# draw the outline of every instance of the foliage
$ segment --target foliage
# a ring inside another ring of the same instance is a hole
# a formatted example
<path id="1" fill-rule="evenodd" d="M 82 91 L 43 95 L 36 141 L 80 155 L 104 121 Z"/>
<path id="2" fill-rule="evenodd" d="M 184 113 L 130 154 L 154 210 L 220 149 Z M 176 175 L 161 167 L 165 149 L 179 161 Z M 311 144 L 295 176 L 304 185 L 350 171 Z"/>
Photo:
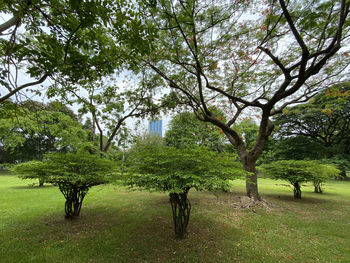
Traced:
<path id="1" fill-rule="evenodd" d="M 160 191 L 169 193 L 172 208 L 175 231 L 176 236 L 182 238 L 186 232 L 191 210 L 191 205 L 187 197 L 188 192 L 192 188 L 199 190 L 208 190 L 221 189 L 229 187 L 227 179 L 232 179 L 238 175 L 244 175 L 243 170 L 239 167 L 238 163 L 233 163 L 230 156 L 214 152 L 202 147 L 196 147 L 180 149 L 173 147 L 169 147 L 149 144 L 147 145 L 137 145 L 128 160 L 129 172 L 125 182 L 130 188 L 138 188 L 153 191 Z"/>
<path id="2" fill-rule="evenodd" d="M 202 146 L 207 147 L 215 151 L 222 152 L 223 150 L 225 137 L 223 134 L 222 130 L 214 126 L 215 125 L 205 123 L 200 121 L 196 118 L 195 114 L 188 112 L 184 112 L 178 114 L 172 118 L 169 125 L 169 129 L 166 131 L 164 139 L 165 139 L 167 145 L 181 149 L 185 148 L 189 148 L 197 146 Z"/>
<path id="3" fill-rule="evenodd" d="M 302 160 L 306 159 L 319 160 L 327 157 L 327 149 L 322 145 L 316 142 L 310 138 L 302 136 L 288 137 L 287 138 L 281 137 L 277 139 L 277 136 L 274 136 L 271 140 L 271 147 L 272 155 L 274 160 L 284 160 L 288 159 L 297 160 Z"/>
<path id="4" fill-rule="evenodd" d="M 171 147 L 156 145 L 140 145 L 132 152 L 127 162 L 130 174 L 126 182 L 131 187 L 136 187 L 147 190 L 156 191 L 161 191 L 169 193 L 182 193 L 188 191 L 192 188 L 199 190 L 211 190 L 218 189 L 229 186 L 226 179 L 232 179 L 238 175 L 244 175 L 243 171 L 238 163 L 232 162 L 232 159 L 227 154 L 219 154 L 202 147 L 196 147 L 181 149 Z"/>
<path id="5" fill-rule="evenodd" d="M 350 83 L 343 83 L 326 89 L 317 95 L 307 103 L 288 108 L 276 118 L 276 123 L 279 126 L 278 135 L 283 137 L 300 136 L 307 137 L 327 148 L 328 156 L 329 157 L 339 152 L 350 153 Z"/>
<path id="6" fill-rule="evenodd" d="M 336 177 L 336 179 L 345 179 L 347 176 L 346 172 L 349 171 L 350 171 L 350 155 L 336 155 L 331 158 L 326 159 L 322 160 L 323 163 L 330 164 L 335 166 L 341 171 L 339 177 Z"/>
<path id="7" fill-rule="evenodd" d="M 45 177 L 46 182 L 48 182 L 58 186 L 66 200 L 65 205 L 65 210 L 66 218 L 74 218 L 79 216 L 83 200 L 89 189 L 93 186 L 108 182 L 111 174 L 114 168 L 113 162 L 99 157 L 95 155 L 79 154 L 65 153 L 49 154 L 42 162 L 33 161 L 17 165 L 14 169 L 15 172 L 24 176 L 30 176 L 34 178 L 35 174 L 40 178 Z"/>
<path id="8" fill-rule="evenodd" d="M 1 33 L 0 44 L 1 85 L 8 93 L 1 93 L 0 102 L 19 93 L 27 87 L 33 87 L 32 92 L 41 93 L 35 86 L 40 84 L 49 78 L 53 80 L 52 90 L 59 90 L 63 92 L 69 87 L 65 85 L 66 81 L 82 85 L 99 79 L 103 76 L 114 73 L 116 69 L 120 68 L 127 57 L 131 57 L 136 54 L 146 54 L 150 50 L 147 41 L 147 37 L 151 30 L 146 32 L 135 9 L 134 3 L 123 0 L 84 1 L 59 0 L 57 1 L 25 1 L 20 5 L 17 1 L 4 1 L 1 11 L 13 16 L 8 21 L 0 25 Z M 18 79 L 18 75 L 24 75 L 33 80 L 23 84 Z M 2 27 L 7 23 L 10 27 Z"/>
<path id="9" fill-rule="evenodd" d="M 68 107 L 56 102 L 52 102 L 46 105 L 33 101 L 26 101 L 18 105 L 11 103 L 4 107 L 0 108 L 0 113 L 3 117 L 0 124 L 0 152 L 5 155 L 1 158 L 1 162 L 21 162 L 35 159 L 40 161 L 45 153 L 76 151 L 83 151 L 89 147 L 87 139 L 87 133 L 83 128 L 72 111 Z"/>
<path id="10" fill-rule="evenodd" d="M 258 168 L 263 172 L 264 175 L 269 177 L 273 179 L 280 179 L 288 181 L 293 185 L 294 189 L 294 198 L 301 198 L 301 184 L 305 182 L 313 182 L 315 187 L 315 192 L 322 192 L 321 184 L 327 180 L 338 175 L 340 171 L 331 165 L 321 164 L 317 162 L 313 161 L 299 160 L 283 160 L 279 161 L 276 161 L 269 164 L 265 164 Z"/>
<path id="11" fill-rule="evenodd" d="M 252 149 L 258 136 L 259 132 L 259 126 L 255 123 L 253 119 L 252 119 L 248 117 L 237 123 L 233 126 L 233 129 L 239 134 L 240 134 L 243 139 L 248 150 Z"/>

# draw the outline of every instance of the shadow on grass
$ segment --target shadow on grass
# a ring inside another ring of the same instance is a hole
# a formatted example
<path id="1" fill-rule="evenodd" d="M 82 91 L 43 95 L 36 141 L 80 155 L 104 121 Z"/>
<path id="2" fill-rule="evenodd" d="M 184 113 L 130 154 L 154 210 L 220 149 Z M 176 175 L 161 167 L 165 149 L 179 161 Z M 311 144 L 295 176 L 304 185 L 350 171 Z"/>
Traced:
<path id="1" fill-rule="evenodd" d="M 37 184 L 29 184 L 25 186 L 13 186 L 10 188 L 15 189 L 40 189 L 53 188 L 57 186 L 52 185 L 48 185 L 40 186 Z"/>
<path id="2" fill-rule="evenodd" d="M 191 215 L 187 236 L 184 240 L 175 239 L 170 205 L 167 203 L 168 197 L 159 197 L 139 200 L 139 204 L 131 203 L 127 206 L 91 205 L 82 208 L 81 217 L 74 220 L 68 220 L 64 218 L 64 212 L 54 213 L 35 219 L 24 226 L 17 228 L 16 233 L 21 243 L 23 239 L 32 242 L 31 254 L 35 255 L 35 247 L 40 246 L 59 249 L 62 253 L 61 258 L 54 258 L 58 262 L 64 258 L 71 258 L 71 262 L 82 262 L 90 260 L 94 262 L 195 262 L 206 261 L 220 249 L 228 239 L 232 242 L 238 242 L 243 234 L 234 226 L 221 223 L 210 217 L 203 218 L 200 214 L 195 213 Z M 75 261 L 74 253 L 76 249 L 85 251 L 79 256 L 79 260 Z M 50 250 L 41 255 L 45 259 L 49 259 Z M 208 260 L 210 262 L 222 262 L 219 255 L 217 261 Z M 241 253 L 237 246 L 237 255 Z M 13 242 L 12 246 L 17 246 Z M 30 253 L 26 251 L 22 253 Z"/>
<path id="3" fill-rule="evenodd" d="M 306 196 L 302 194 L 302 198 L 301 199 L 295 198 L 294 197 L 292 193 L 290 195 L 286 194 L 263 194 L 262 197 L 264 198 L 268 198 L 269 201 L 281 201 L 289 203 L 294 203 L 313 204 L 330 203 L 334 202 L 333 200 L 329 200 L 321 198 L 318 198 L 318 197 L 323 194 L 311 193 L 307 193 L 307 196 Z M 312 197 L 310 197 L 310 194 L 315 195 Z"/>

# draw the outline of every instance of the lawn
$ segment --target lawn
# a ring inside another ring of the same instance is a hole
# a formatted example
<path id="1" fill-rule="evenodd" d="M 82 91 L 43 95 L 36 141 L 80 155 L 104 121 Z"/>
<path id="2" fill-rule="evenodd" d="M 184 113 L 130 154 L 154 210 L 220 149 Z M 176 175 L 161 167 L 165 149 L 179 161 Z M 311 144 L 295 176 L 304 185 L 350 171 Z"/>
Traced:
<path id="1" fill-rule="evenodd" d="M 261 179 L 259 185 L 262 196 L 272 207 L 267 210 L 262 208 L 252 210 L 239 208 L 239 196 L 244 195 L 244 181 L 235 181 L 231 193 L 190 192 L 189 198 L 192 204 L 192 211 L 187 239 L 181 240 L 174 239 L 170 207 L 166 194 L 142 192 L 132 192 L 115 185 L 105 185 L 92 188 L 85 199 L 80 218 L 72 221 L 64 219 L 64 198 L 56 187 L 52 186 L 39 187 L 30 185 L 33 181 L 24 181 L 7 174 L 1 174 L 0 182 L 0 262 L 171 262 L 350 262 L 350 182 L 330 182 L 326 185 L 325 194 L 313 194 L 311 186 L 303 187 L 303 200 L 293 200 L 292 188 L 283 186 L 284 182 Z"/>

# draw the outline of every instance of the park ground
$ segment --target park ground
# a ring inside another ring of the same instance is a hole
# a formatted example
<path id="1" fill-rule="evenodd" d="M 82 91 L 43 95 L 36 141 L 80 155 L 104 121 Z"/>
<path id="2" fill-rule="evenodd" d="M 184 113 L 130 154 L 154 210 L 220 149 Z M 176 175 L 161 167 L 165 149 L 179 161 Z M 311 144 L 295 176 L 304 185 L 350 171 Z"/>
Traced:
<path id="1" fill-rule="evenodd" d="M 81 213 L 81 218 L 72 221 L 64 219 L 64 198 L 57 187 L 48 185 L 42 188 L 31 185 L 35 181 L 22 180 L 13 175 L 0 174 L 0 263 L 25 262 L 145 262 L 267 262 L 350 262 L 350 182 L 331 181 L 327 183 L 324 194 L 313 194 L 311 185 L 303 186 L 303 199 L 295 201 L 291 188 L 284 186 L 285 182 L 261 179 L 259 183 L 260 191 L 270 208 L 244 209 L 240 208 L 240 196 L 244 196 L 244 181 L 238 180 L 233 182 L 232 191 L 227 193 L 222 192 L 212 193 L 191 191 L 189 197 L 192 207 L 188 236 L 183 240 L 174 239 L 170 206 L 166 194 L 135 191 L 130 191 L 114 184 L 98 186 L 91 189 L 85 199 Z"/>

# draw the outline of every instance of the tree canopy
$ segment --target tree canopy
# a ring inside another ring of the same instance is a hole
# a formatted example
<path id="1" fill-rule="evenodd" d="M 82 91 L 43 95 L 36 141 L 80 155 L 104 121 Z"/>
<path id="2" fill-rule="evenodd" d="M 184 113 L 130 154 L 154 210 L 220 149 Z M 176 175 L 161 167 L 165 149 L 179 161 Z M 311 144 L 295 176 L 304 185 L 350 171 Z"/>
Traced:
<path id="1" fill-rule="evenodd" d="M 66 106 L 58 102 L 52 102 L 46 105 L 33 101 L 26 101 L 21 104 L 15 104 L 8 102 L 0 107 L 0 115 L 2 116 L 0 124 L 0 144 L 1 162 L 21 162 L 35 159 L 40 161 L 45 153 L 62 152 L 75 152 L 92 147 L 87 140 L 87 131 L 83 129 L 82 124 L 78 122 L 74 113 Z"/>
<path id="2" fill-rule="evenodd" d="M 125 178 L 125 182 L 129 187 L 134 188 L 144 189 L 152 191 L 160 191 L 168 193 L 170 197 L 170 202 L 172 206 L 173 218 L 176 236 L 182 238 L 186 232 L 191 210 L 191 205 L 187 197 L 188 193 L 191 188 L 198 190 L 228 189 L 229 185 L 228 179 L 234 179 L 235 177 L 245 175 L 238 162 L 232 162 L 232 157 L 222 153 L 220 154 L 202 147 L 194 146 L 180 149 L 163 145 L 158 143 L 144 144 L 135 145 L 127 160 L 128 170 L 128 174 Z"/>
<path id="3" fill-rule="evenodd" d="M 350 153 L 350 87 L 349 83 L 342 83 L 342 84 L 331 87 L 324 90 L 307 103 L 287 108 L 276 119 L 279 129 L 277 134 L 283 137 L 300 136 L 307 137 L 322 145 L 327 148 L 330 148 L 338 146 L 337 152 Z"/>

